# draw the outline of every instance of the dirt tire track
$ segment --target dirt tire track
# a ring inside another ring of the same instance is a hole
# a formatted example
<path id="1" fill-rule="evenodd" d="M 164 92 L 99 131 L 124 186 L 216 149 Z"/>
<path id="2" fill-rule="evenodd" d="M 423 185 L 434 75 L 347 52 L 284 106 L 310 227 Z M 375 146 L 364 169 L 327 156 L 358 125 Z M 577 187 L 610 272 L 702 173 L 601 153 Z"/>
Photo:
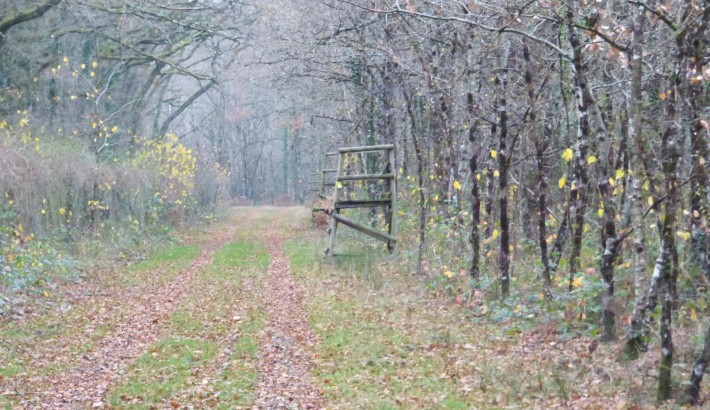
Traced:
<path id="1" fill-rule="evenodd" d="M 128 317 L 109 332 L 101 341 L 94 350 L 82 356 L 74 367 L 61 374 L 31 380 L 32 385 L 22 389 L 34 397 L 28 397 L 20 402 L 23 408 L 52 409 L 101 408 L 105 407 L 105 396 L 110 386 L 133 361 L 151 344 L 159 339 L 166 319 L 174 310 L 181 299 L 188 294 L 190 284 L 200 271 L 211 263 L 215 251 L 232 239 L 237 228 L 233 223 L 228 228 L 210 238 L 196 259 L 174 278 L 160 288 L 149 290 L 123 302 L 134 304 Z"/>
<path id="2" fill-rule="evenodd" d="M 305 291 L 292 275 L 289 260 L 283 250 L 284 235 L 276 231 L 284 216 L 285 211 L 280 211 L 273 220 L 266 235 L 267 246 L 271 258 L 264 291 L 266 298 L 268 321 L 260 335 L 259 376 L 256 389 L 254 407 L 261 409 L 321 409 L 325 403 L 321 390 L 315 385 L 311 371 L 315 365 L 314 347 L 318 344 L 318 339 L 308 324 L 307 315 L 302 305 Z"/>
<path id="3" fill-rule="evenodd" d="M 235 292 L 235 304 L 230 312 L 232 318 L 238 317 L 241 319 L 233 320 L 233 328 L 222 337 L 217 342 L 221 348 L 218 354 L 213 358 L 203 365 L 195 368 L 191 372 L 193 376 L 202 380 L 202 383 L 182 390 L 174 395 L 172 399 L 177 403 L 186 403 L 190 401 L 190 396 L 197 395 L 208 397 L 213 393 L 211 387 L 229 367 L 234 357 L 234 346 L 238 339 L 243 336 L 239 328 L 242 320 L 248 314 L 241 302 L 245 294 L 249 293 L 257 297 L 261 297 L 261 291 L 252 278 L 246 278 L 242 284 L 239 290 Z"/>

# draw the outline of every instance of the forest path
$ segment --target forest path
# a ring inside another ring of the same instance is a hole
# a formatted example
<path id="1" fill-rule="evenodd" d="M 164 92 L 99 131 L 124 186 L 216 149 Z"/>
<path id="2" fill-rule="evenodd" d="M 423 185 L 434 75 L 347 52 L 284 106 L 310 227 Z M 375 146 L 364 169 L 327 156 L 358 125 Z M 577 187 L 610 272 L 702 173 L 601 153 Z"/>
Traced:
<path id="1" fill-rule="evenodd" d="M 194 259 L 163 283 L 145 283 L 120 289 L 104 289 L 105 298 L 87 298 L 71 308 L 72 314 L 49 312 L 44 316 L 20 324 L 4 323 L 0 332 L 14 337 L 0 343 L 0 355 L 29 365 L 0 376 L 0 407 L 63 409 L 121 407 L 175 408 L 186 402 L 192 408 L 217 404 L 222 393 L 236 380 L 242 383 L 221 405 L 231 408 L 252 402 L 258 374 L 257 404 L 259 408 L 316 408 L 322 401 L 319 391 L 310 384 L 312 346 L 317 340 L 308 327 L 305 313 L 300 306 L 302 291 L 290 274 L 288 257 L 282 251 L 284 239 L 279 224 L 290 219 L 302 208 L 238 208 L 228 220 L 211 227 L 198 241 L 201 249 Z M 57 328 L 56 337 L 46 336 L 42 328 L 47 322 Z M 184 371 L 186 365 L 190 378 L 164 383 Z M 172 360 L 186 353 L 190 349 L 186 364 Z M 158 267 L 145 274 L 151 277 L 162 275 Z M 146 360 L 154 359 L 153 368 L 146 369 Z M 212 385 L 222 387 L 216 394 Z M 250 336 L 258 335 L 258 340 L 248 340 Z M 90 293 L 88 289 L 79 289 L 80 293 Z M 249 367 L 258 368 L 258 372 L 250 372 Z M 240 381 L 247 372 L 250 376 Z"/>
<path id="2" fill-rule="evenodd" d="M 46 311 L 31 318 L 0 324 L 0 408 L 57 409 L 111 408 L 120 409 L 327 409 L 377 408 L 400 409 L 527 408 L 535 409 L 598 408 L 640 409 L 657 408 L 646 387 L 653 384 L 658 353 L 650 352 L 636 362 L 617 361 L 618 344 L 592 344 L 592 338 L 571 334 L 562 337 L 554 325 L 532 326 L 523 301 L 515 300 L 508 310 L 493 311 L 497 318 L 480 318 L 489 308 L 480 291 L 454 300 L 412 275 L 405 258 L 390 258 L 383 246 L 343 229 L 343 243 L 355 256 L 323 259 L 325 233 L 312 229 L 308 210 L 302 207 L 284 208 L 234 208 L 231 216 L 175 249 L 187 255 L 181 265 L 151 256 L 146 271 L 118 270 L 125 285 L 111 288 L 111 277 L 84 286 L 105 284 L 102 293 L 79 299 L 68 310 Z M 624 383 L 627 373 L 643 375 Z"/>
<path id="3" fill-rule="evenodd" d="M 104 406 L 106 394 L 123 370 L 160 337 L 167 317 L 190 291 L 191 284 L 197 275 L 210 264 L 216 251 L 230 241 L 239 227 L 235 219 L 203 238 L 198 256 L 185 268 L 166 283 L 156 287 L 146 286 L 136 286 L 125 292 L 121 292 L 107 304 L 117 317 L 104 314 L 99 320 L 104 322 L 115 321 L 110 324 L 111 330 L 84 354 L 77 357 L 77 352 L 63 353 L 74 357 L 62 358 L 68 362 L 70 367 L 62 372 L 39 373 L 15 384 L 14 388 L 22 398 L 19 403 L 24 408 L 72 409 Z M 83 340 L 87 335 L 70 333 L 69 338 Z M 240 221 L 254 220 L 258 215 L 252 212 Z M 44 356 L 49 358 L 62 357 L 45 351 Z M 94 329 L 100 324 L 94 323 L 89 329 Z"/>

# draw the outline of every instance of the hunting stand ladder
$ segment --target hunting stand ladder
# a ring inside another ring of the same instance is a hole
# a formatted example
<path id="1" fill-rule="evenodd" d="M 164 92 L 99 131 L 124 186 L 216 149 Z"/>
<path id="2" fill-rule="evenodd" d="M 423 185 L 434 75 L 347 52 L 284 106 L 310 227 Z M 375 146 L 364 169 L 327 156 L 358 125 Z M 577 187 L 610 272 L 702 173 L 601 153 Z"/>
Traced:
<path id="1" fill-rule="evenodd" d="M 334 252 L 337 228 L 340 223 L 381 241 L 386 242 L 388 250 L 392 252 L 396 251 L 397 243 L 397 234 L 396 211 L 397 206 L 396 187 L 395 145 L 389 144 L 357 147 L 342 148 L 338 150 L 338 162 L 334 188 L 333 207 L 330 213 L 330 220 L 328 248 L 325 253 L 329 257 L 335 256 Z M 340 214 L 343 209 L 352 209 L 354 208 L 370 208 L 374 214 L 375 208 L 384 208 L 385 220 L 387 232 L 366 225 Z M 350 192 L 345 192 L 348 188 L 344 184 L 352 183 L 361 181 L 374 188 L 378 183 L 384 182 L 383 194 L 388 193 L 385 197 L 374 197 L 371 189 L 367 199 L 351 198 Z M 356 158 L 359 156 L 367 159 L 368 164 L 362 161 L 362 174 L 350 174 L 353 170 L 348 161 L 347 173 L 345 167 L 347 158 Z M 378 166 L 372 156 L 378 154 L 385 164 L 379 164 L 379 169 L 373 172 Z"/>
<path id="2" fill-rule="evenodd" d="M 313 172 L 310 174 L 309 187 L 309 191 L 313 193 L 315 197 L 318 197 L 322 199 L 326 199 L 326 189 L 335 185 L 333 176 L 337 169 L 332 163 L 331 158 L 336 158 L 339 154 L 337 153 L 325 153 L 317 172 Z"/>

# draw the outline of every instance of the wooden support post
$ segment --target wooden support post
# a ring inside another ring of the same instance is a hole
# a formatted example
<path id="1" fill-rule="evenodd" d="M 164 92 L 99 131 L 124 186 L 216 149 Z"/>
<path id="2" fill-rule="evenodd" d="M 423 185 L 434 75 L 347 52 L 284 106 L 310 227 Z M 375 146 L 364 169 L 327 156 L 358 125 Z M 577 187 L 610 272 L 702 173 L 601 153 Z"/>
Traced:
<path id="1" fill-rule="evenodd" d="M 320 193 L 321 195 L 325 195 L 325 168 L 327 168 L 327 154 L 325 154 L 323 158 L 323 161 L 321 167 L 320 165 L 321 172 L 320 189 Z"/>
<path id="2" fill-rule="evenodd" d="M 331 258 L 334 254 L 335 238 L 338 224 L 338 220 L 333 215 L 339 214 L 340 210 L 334 205 L 332 212 L 329 229 L 330 233 L 326 255 Z M 342 174 L 344 164 L 344 160 L 343 158 L 344 154 L 340 154 L 338 160 L 338 171 L 336 175 Z M 334 187 L 333 203 L 336 204 L 339 200 L 339 188 L 337 182 Z"/>
<path id="3" fill-rule="evenodd" d="M 388 183 L 390 190 L 390 196 L 391 202 L 389 210 L 389 224 L 388 233 L 396 239 L 393 241 L 388 241 L 387 246 L 390 251 L 396 253 L 397 251 L 397 242 L 396 238 L 398 233 L 397 228 L 397 219 L 395 213 L 397 210 L 397 195 L 396 178 L 392 178 Z M 395 176 L 397 172 L 395 160 L 395 152 L 394 147 L 389 150 L 389 162 L 391 173 Z"/>

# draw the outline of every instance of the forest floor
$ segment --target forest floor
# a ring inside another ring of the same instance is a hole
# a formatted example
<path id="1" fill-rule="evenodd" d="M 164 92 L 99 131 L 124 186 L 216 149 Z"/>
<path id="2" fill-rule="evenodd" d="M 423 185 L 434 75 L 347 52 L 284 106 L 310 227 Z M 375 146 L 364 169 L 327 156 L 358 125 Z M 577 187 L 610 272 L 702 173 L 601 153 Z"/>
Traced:
<path id="1" fill-rule="evenodd" d="M 306 208 L 234 208 L 229 218 L 203 232 L 186 235 L 183 243 L 164 250 L 135 265 L 116 271 L 97 272 L 80 283 L 66 283 L 55 296 L 52 309 L 26 308 L 22 316 L 0 323 L 0 408 L 80 408 L 367 409 L 570 408 L 629 409 L 656 408 L 653 398 L 658 354 L 651 351 L 633 363 L 619 359 L 620 344 L 599 345 L 584 336 L 561 337 L 549 323 L 523 329 L 513 323 L 495 323 L 471 317 L 470 310 L 447 297 L 438 297 L 399 261 L 367 251 L 363 255 L 323 260 L 324 232 L 313 229 Z"/>

